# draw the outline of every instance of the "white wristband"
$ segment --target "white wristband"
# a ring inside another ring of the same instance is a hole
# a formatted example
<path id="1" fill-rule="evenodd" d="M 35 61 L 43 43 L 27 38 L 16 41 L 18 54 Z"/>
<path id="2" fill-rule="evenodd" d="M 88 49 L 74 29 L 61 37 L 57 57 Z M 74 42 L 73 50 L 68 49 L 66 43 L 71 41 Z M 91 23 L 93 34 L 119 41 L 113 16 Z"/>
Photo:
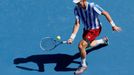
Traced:
<path id="1" fill-rule="evenodd" d="M 115 26 L 116 26 L 114 22 L 112 20 L 110 23 L 112 27 Z"/>
<path id="2" fill-rule="evenodd" d="M 74 40 L 76 36 L 76 34 L 71 34 L 70 38 Z"/>

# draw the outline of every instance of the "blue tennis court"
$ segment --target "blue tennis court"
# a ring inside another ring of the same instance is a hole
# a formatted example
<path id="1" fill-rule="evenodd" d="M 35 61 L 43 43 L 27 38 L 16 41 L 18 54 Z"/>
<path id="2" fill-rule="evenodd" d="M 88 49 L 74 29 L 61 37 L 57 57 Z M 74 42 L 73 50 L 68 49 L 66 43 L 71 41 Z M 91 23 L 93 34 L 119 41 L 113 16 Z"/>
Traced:
<path id="1" fill-rule="evenodd" d="M 74 16 L 73 12 L 74 4 L 71 0 L 0 0 L 0 75 L 10 75 L 8 74 L 16 75 L 73 75 L 74 72 L 80 64 L 80 59 L 79 52 L 77 46 L 81 38 L 82 32 L 82 24 L 76 38 L 73 43 L 74 44 L 68 45 L 62 45 L 58 47 L 54 50 L 49 52 L 45 52 L 40 49 L 39 43 L 42 38 L 47 36 L 54 37 L 58 35 L 62 36 L 62 40 L 67 40 L 72 32 L 72 28 L 74 24 Z M 111 27 L 105 18 L 101 16 L 100 18 L 103 25 L 103 29 L 101 35 L 97 38 L 101 38 L 108 35 L 110 42 L 109 46 L 102 46 L 87 50 L 88 56 L 87 54 L 88 69 L 81 75 L 134 75 L 134 70 L 133 72 L 134 64 L 134 59 L 133 61 L 134 53 L 134 48 L 133 39 L 134 27 L 133 23 L 134 21 L 134 17 L 133 13 L 134 13 L 133 5 L 134 1 L 132 0 L 115 0 L 117 1 L 109 0 L 91 0 L 96 3 L 102 7 L 109 12 L 111 16 L 117 25 L 121 26 L 123 31 L 117 33 L 112 31 Z"/>

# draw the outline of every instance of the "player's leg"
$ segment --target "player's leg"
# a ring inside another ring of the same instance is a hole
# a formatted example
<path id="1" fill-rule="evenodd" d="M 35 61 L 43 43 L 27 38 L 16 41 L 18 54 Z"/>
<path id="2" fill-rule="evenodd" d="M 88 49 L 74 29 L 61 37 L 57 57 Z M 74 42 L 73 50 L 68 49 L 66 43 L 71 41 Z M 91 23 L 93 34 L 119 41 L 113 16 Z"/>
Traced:
<path id="1" fill-rule="evenodd" d="M 90 30 L 87 34 L 86 37 L 89 41 L 90 39 L 90 47 L 94 47 L 100 44 L 104 44 L 108 45 L 108 37 L 106 37 L 106 36 L 101 39 L 95 40 L 100 34 L 101 30 L 101 26 L 99 29 Z"/>
<path id="2" fill-rule="evenodd" d="M 103 44 L 108 45 L 108 37 L 103 37 L 102 39 L 94 40 L 91 42 L 90 46 L 93 47 L 98 46 L 96 45 Z"/>
<path id="3" fill-rule="evenodd" d="M 85 49 L 89 46 L 91 41 L 87 38 L 91 37 L 91 35 L 90 31 L 86 30 L 85 32 L 84 30 L 83 36 L 83 40 L 80 41 L 79 45 L 78 45 L 81 56 L 81 65 L 75 72 L 76 75 L 78 75 L 82 73 L 87 69 L 86 58 L 86 50 Z"/>
<path id="4" fill-rule="evenodd" d="M 81 40 L 78 46 L 80 52 L 81 58 L 81 65 L 75 72 L 76 75 L 78 75 L 82 73 L 87 69 L 86 58 L 86 50 L 85 50 L 88 45 L 88 44 L 85 40 Z"/>
<path id="5" fill-rule="evenodd" d="M 87 66 L 86 63 L 86 50 L 85 50 L 88 45 L 88 44 L 85 40 L 81 40 L 78 46 L 80 52 L 81 58 L 82 62 L 81 60 L 81 65 L 83 66 Z"/>
<path id="6" fill-rule="evenodd" d="M 81 40 L 81 42 L 79 44 L 79 48 L 81 55 L 81 65 L 83 65 L 79 68 L 77 69 L 79 70 L 76 70 L 75 74 L 80 74 L 84 72 L 87 68 L 86 61 L 86 52 L 85 48 L 89 47 L 89 46 L 93 47 L 99 44 L 104 43 L 104 39 L 106 41 L 109 39 L 105 38 L 99 40 L 95 40 L 96 37 L 99 36 L 99 35 L 101 31 L 101 27 L 100 29 L 88 30 L 84 31 L 83 36 L 83 40 Z"/>

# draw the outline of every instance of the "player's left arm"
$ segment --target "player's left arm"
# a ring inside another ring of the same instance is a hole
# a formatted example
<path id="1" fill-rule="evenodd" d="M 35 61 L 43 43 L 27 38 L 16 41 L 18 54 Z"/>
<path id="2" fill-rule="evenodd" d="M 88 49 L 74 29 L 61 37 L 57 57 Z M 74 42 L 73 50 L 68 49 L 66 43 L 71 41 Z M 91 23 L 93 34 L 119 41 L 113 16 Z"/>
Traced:
<path id="1" fill-rule="evenodd" d="M 111 24 L 113 31 L 117 31 L 117 32 L 121 31 L 121 28 L 115 24 L 110 15 L 107 11 L 102 11 L 102 13 L 101 14 L 105 16 L 109 23 Z"/>

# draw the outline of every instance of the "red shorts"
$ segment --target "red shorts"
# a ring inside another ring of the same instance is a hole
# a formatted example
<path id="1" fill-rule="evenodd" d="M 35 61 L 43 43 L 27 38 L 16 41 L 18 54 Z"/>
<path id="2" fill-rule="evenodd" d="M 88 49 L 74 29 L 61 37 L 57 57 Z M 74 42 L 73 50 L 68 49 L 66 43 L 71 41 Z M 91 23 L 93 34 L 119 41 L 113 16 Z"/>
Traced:
<path id="1" fill-rule="evenodd" d="M 83 33 L 83 39 L 88 42 L 90 43 L 94 40 L 95 40 L 98 35 L 99 37 L 99 35 L 101 31 L 101 27 L 98 29 L 85 30 Z"/>

